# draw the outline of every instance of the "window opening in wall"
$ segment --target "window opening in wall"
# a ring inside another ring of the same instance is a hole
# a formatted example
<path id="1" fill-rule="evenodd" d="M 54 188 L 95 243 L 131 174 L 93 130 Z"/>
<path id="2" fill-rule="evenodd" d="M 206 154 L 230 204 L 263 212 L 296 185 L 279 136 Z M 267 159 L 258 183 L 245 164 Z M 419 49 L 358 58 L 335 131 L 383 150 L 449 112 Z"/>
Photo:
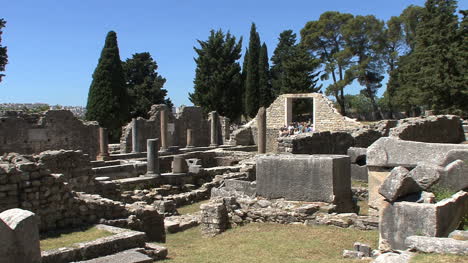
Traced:
<path id="1" fill-rule="evenodd" d="M 280 136 L 295 135 L 305 133 L 309 133 L 314 131 L 314 98 L 289 98 L 286 103 L 286 116 L 287 116 L 285 125 L 280 131 Z"/>

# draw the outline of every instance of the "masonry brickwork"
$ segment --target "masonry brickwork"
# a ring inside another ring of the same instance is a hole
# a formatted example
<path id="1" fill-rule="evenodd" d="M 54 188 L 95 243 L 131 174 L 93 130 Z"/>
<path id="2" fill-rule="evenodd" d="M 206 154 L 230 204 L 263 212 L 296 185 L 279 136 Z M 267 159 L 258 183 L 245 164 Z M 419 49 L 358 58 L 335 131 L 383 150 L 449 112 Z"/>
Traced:
<path id="1" fill-rule="evenodd" d="M 69 150 L 80 150 L 89 155 L 91 159 L 95 159 L 99 152 L 99 126 L 97 122 L 85 122 L 76 118 L 69 110 L 51 110 L 40 114 L 26 114 L 21 112 L 9 111 L 0 113 L 0 155 L 12 152 L 27 154 L 39 153 L 48 150 L 58 150 L 62 149 Z"/>

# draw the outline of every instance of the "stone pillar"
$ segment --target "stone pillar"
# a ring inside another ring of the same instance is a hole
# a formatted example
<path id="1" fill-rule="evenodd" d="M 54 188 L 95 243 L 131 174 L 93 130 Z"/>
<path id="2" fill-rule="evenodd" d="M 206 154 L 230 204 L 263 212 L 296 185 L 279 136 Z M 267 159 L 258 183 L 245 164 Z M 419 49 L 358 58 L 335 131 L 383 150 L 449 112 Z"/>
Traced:
<path id="1" fill-rule="evenodd" d="M 191 129 L 187 129 L 187 143 L 186 148 L 192 148 L 194 147 L 193 138 L 193 130 Z"/>
<path id="2" fill-rule="evenodd" d="M 138 153 L 140 152 L 138 139 L 139 135 L 138 126 L 138 122 L 136 118 L 133 118 L 132 121 L 132 153 Z"/>
<path id="3" fill-rule="evenodd" d="M 147 142 L 147 171 L 146 175 L 159 175 L 159 162 L 158 149 L 159 139 L 148 139 Z"/>
<path id="4" fill-rule="evenodd" d="M 216 111 L 213 111 L 210 113 L 211 117 L 211 135 L 210 146 L 215 147 L 219 146 L 218 145 L 218 132 L 217 134 L 218 128 L 217 130 L 218 124 L 218 115 Z"/>
<path id="5" fill-rule="evenodd" d="M 108 146 L 108 136 L 107 129 L 105 128 L 100 127 L 99 130 L 99 138 L 100 152 L 97 158 L 98 160 L 102 160 L 104 161 L 109 159 Z"/>
<path id="6" fill-rule="evenodd" d="M 160 132 L 161 146 L 160 150 L 162 151 L 166 151 L 168 150 L 167 135 L 167 113 L 165 109 L 161 109 L 160 114 Z"/>
<path id="7" fill-rule="evenodd" d="M 258 112 L 257 117 L 257 124 L 258 132 L 257 130 L 258 136 L 258 153 L 261 154 L 266 153 L 266 112 L 264 107 L 261 107 Z"/>
<path id="8" fill-rule="evenodd" d="M 188 168 L 187 165 L 187 164 L 184 158 L 180 156 L 174 156 L 172 164 L 172 173 L 187 173 Z"/>

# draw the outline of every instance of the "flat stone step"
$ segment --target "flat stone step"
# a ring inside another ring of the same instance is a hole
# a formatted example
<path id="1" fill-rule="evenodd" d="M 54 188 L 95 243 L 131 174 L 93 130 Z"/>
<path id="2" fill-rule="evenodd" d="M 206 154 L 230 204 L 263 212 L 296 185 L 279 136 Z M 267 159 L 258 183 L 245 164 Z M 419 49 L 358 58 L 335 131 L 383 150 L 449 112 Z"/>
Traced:
<path id="1" fill-rule="evenodd" d="M 85 261 L 75 262 L 78 263 L 152 263 L 153 259 L 150 257 L 140 252 L 143 249 L 131 249 L 133 250 L 128 250 L 111 255 L 103 257 L 93 259 Z"/>

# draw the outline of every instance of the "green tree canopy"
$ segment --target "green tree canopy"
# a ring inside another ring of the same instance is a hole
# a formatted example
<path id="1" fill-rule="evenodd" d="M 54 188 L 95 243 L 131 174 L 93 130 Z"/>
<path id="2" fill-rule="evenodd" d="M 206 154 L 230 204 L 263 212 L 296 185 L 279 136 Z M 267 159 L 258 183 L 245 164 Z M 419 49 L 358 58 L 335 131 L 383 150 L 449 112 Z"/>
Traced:
<path id="1" fill-rule="evenodd" d="M 268 107 L 272 103 L 274 99 L 274 95 L 272 91 L 271 83 L 271 79 L 269 67 L 269 62 L 267 47 L 265 43 L 263 43 L 260 50 L 259 63 L 259 92 L 260 98 L 259 105 L 261 106 Z"/>
<path id="2" fill-rule="evenodd" d="M 296 34 L 294 34 L 292 30 L 286 30 L 280 33 L 278 44 L 271 59 L 273 63 L 271 70 L 273 90 L 274 90 L 277 96 L 286 93 L 303 93 L 316 92 L 320 91 L 322 85 L 317 85 L 319 72 L 317 69 L 320 64 L 320 60 L 314 59 L 306 49 L 296 43 Z"/>
<path id="3" fill-rule="evenodd" d="M 117 42 L 117 36 L 114 31 L 110 31 L 107 35 L 104 47 L 101 53 L 98 64 L 93 74 L 93 79 L 90 87 L 88 96 L 86 118 L 87 120 L 98 121 L 101 126 L 107 128 L 110 135 L 111 141 L 118 141 L 121 132 L 121 128 L 129 119 L 129 109 L 128 96 L 121 62 Z"/>
<path id="4" fill-rule="evenodd" d="M 256 26 L 253 22 L 251 26 L 250 35 L 248 53 L 247 62 L 247 66 L 245 84 L 245 114 L 251 117 L 255 117 L 260 106 L 259 75 L 259 70 L 260 48 L 261 50 L 260 42 L 260 38 L 258 33 L 256 30 Z"/>
<path id="5" fill-rule="evenodd" d="M 163 88 L 166 81 L 167 80 L 157 73 L 158 66 L 156 62 L 148 52 L 134 54 L 122 64 L 123 69 L 130 99 L 130 110 L 132 117 L 141 117 L 148 118 L 147 114 L 153 104 L 164 104 L 168 105 L 169 109 L 172 109 L 173 104 L 169 98 L 165 98 L 167 95 L 167 90 Z"/>
<path id="6" fill-rule="evenodd" d="M 332 82 L 326 89 L 326 94 L 334 96 L 340 108 L 341 114 L 346 115 L 345 104 L 344 89 L 349 83 L 345 78 L 345 72 L 352 64 L 351 60 L 353 56 L 352 52 L 346 47 L 346 41 L 343 34 L 344 26 L 353 19 L 353 15 L 330 11 L 322 14 L 318 21 L 309 21 L 301 31 L 301 44 L 316 57 L 320 58 L 323 65 L 324 73 L 321 77 L 322 80 L 328 80 L 331 76 Z"/>
<path id="7" fill-rule="evenodd" d="M 5 71 L 5 67 L 8 62 L 7 49 L 7 47 L 1 45 L 2 35 L 3 32 L 2 29 L 6 25 L 6 21 L 4 19 L 0 19 L 0 72 L 4 72 Z M 5 76 L 4 74 L 0 73 L 0 83 L 1 81 L 3 76 Z"/>
<path id="8" fill-rule="evenodd" d="M 220 30 L 217 31 L 211 30 L 210 35 L 207 41 L 198 41 L 200 48 L 194 47 L 198 57 L 194 59 L 197 65 L 194 83 L 194 92 L 189 94 L 191 100 L 195 105 L 203 107 L 205 112 L 216 111 L 222 115 L 234 119 L 238 118 L 242 112 L 242 84 L 241 69 L 238 60 L 241 56 L 242 42 L 242 37 L 237 43 L 235 37 L 229 33 L 225 34 Z"/>

